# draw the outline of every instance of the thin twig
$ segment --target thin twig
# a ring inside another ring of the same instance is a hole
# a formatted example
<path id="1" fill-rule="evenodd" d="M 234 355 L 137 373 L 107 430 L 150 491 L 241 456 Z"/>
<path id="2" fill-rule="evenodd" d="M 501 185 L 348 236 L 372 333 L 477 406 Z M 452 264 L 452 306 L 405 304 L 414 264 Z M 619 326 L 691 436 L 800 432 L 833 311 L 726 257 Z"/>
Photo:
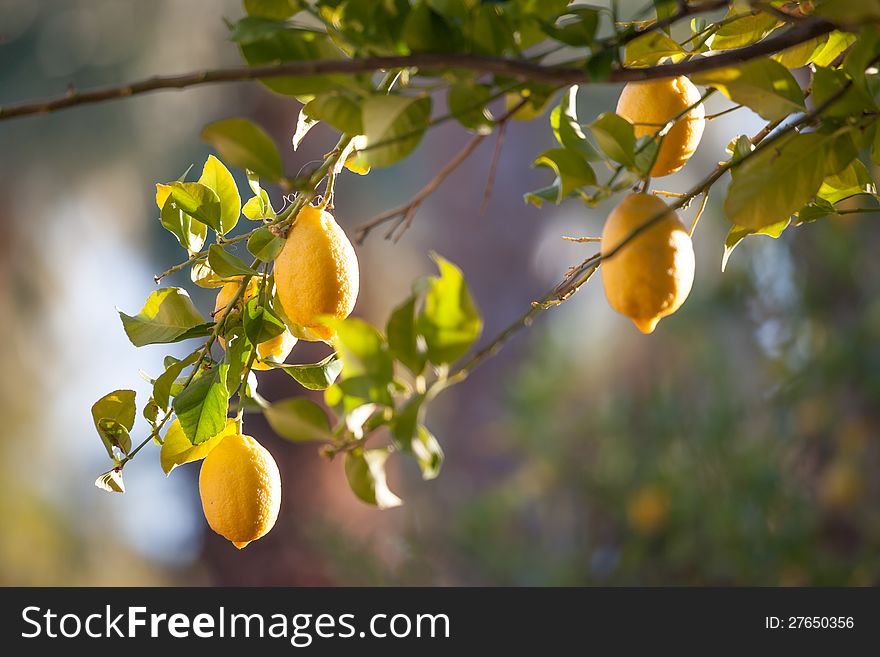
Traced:
<path id="1" fill-rule="evenodd" d="M 506 133 L 508 121 L 504 120 L 499 126 L 492 158 L 482 199 L 478 216 L 483 217 L 486 213 L 493 190 L 499 162 Z M 524 97 L 520 103 L 520 106 L 528 100 Z"/>
<path id="2" fill-rule="evenodd" d="M 79 92 L 74 90 L 54 98 L 0 107 L 0 120 L 52 112 L 82 105 L 91 104 L 167 89 L 180 89 L 207 84 L 286 77 L 298 77 L 329 74 L 352 74 L 395 68 L 446 69 L 462 69 L 560 86 L 574 84 L 594 84 L 596 80 L 591 79 L 582 68 L 543 65 L 524 59 L 512 59 L 464 54 L 437 54 L 421 53 L 412 55 L 290 62 L 249 67 L 232 67 L 171 76 L 157 76 L 130 83 Z M 782 33 L 742 48 L 726 51 L 716 55 L 674 63 L 642 68 L 622 67 L 612 71 L 606 82 L 626 82 L 665 78 L 717 69 L 768 55 L 828 33 L 836 28 L 832 23 L 816 18 L 808 18 Z"/>
<path id="3" fill-rule="evenodd" d="M 391 238 L 396 230 L 405 222 L 411 220 L 411 216 L 423 201 L 459 166 L 464 162 L 467 158 L 486 137 L 486 135 L 477 135 L 453 158 L 414 196 L 404 204 L 380 214 L 356 229 L 355 242 L 361 245 L 370 232 L 379 226 L 393 219 L 399 218 L 385 238 Z"/>
<path id="4" fill-rule="evenodd" d="M 392 220 L 396 220 L 386 233 L 385 238 L 397 242 L 403 234 L 411 225 L 414 217 L 421 204 L 453 171 L 457 169 L 484 140 L 489 135 L 477 135 L 451 160 L 415 195 L 407 202 L 397 207 L 381 213 L 356 229 L 355 241 L 358 245 L 362 245 L 367 236 L 377 227 Z M 518 111 L 528 102 L 528 98 L 522 98 L 497 121 L 500 135 L 512 117 Z M 489 195 L 491 192 L 491 182 L 495 175 L 490 171 L 490 179 L 487 185 Z M 484 192 L 484 203 L 488 200 Z M 498 149 L 496 145 L 496 158 Z"/>

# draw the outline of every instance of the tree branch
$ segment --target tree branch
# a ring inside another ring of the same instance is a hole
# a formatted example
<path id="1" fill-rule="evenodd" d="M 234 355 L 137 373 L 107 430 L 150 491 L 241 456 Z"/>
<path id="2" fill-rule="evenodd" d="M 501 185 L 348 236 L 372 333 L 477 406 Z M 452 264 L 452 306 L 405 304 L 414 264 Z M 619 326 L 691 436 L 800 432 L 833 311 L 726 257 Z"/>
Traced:
<path id="1" fill-rule="evenodd" d="M 74 90 L 55 98 L 0 107 L 0 120 L 53 112 L 82 105 L 93 104 L 168 89 L 180 89 L 207 84 L 287 77 L 298 77 L 327 74 L 350 74 L 397 68 L 420 68 L 426 70 L 449 68 L 463 69 L 559 86 L 596 83 L 580 68 L 542 65 L 530 61 L 462 54 L 417 54 L 405 56 L 370 57 L 358 59 L 302 61 L 249 67 L 236 67 L 210 70 L 174 76 L 157 76 L 126 84 L 79 92 Z M 642 68 L 618 68 L 603 82 L 616 83 L 664 78 L 721 68 L 777 52 L 830 32 L 836 28 L 827 21 L 812 18 L 803 20 L 783 33 L 742 48 L 731 50 L 709 57 L 697 58 L 676 63 Z"/>

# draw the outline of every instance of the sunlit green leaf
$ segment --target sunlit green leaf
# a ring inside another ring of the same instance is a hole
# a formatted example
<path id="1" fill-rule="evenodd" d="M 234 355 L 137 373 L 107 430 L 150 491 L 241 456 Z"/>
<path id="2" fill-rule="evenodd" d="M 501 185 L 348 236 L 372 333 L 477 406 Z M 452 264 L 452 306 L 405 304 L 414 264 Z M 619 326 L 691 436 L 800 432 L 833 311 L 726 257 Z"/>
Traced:
<path id="1" fill-rule="evenodd" d="M 153 385 L 153 397 L 156 403 L 164 410 L 169 409 L 169 401 L 173 385 L 186 367 L 191 365 L 197 361 L 199 357 L 199 352 L 194 352 L 187 357 L 181 360 L 173 359 L 173 361 L 167 365 L 165 370 L 155 381 Z"/>
<path id="2" fill-rule="evenodd" d="M 418 332 L 425 337 L 428 360 L 436 364 L 452 363 L 462 356 L 478 338 L 482 331 L 482 320 L 460 270 L 455 265 L 436 254 L 431 254 L 440 271 L 440 275 L 429 279 L 430 285 L 425 297 L 424 305 L 417 319 Z"/>
<path id="3" fill-rule="evenodd" d="M 209 155 L 198 182 L 214 191 L 220 202 L 219 232 L 224 235 L 236 227 L 241 211 L 241 198 L 234 180 L 227 168 L 213 155 Z"/>
<path id="4" fill-rule="evenodd" d="M 205 241 L 207 233 L 207 225 L 195 220 L 188 214 L 183 211 L 171 197 L 171 189 L 169 185 L 158 184 L 157 189 L 157 202 L 160 196 L 164 199 L 161 208 L 160 220 L 164 228 L 173 234 L 181 245 L 190 253 L 195 253 L 201 249 Z"/>
<path id="5" fill-rule="evenodd" d="M 693 83 L 714 87 L 720 91 L 731 100 L 747 106 L 769 121 L 786 118 L 790 113 L 804 110 L 804 95 L 797 82 L 788 70 L 781 64 L 770 59 L 755 59 L 738 65 L 702 72 L 691 76 Z"/>
<path id="6" fill-rule="evenodd" d="M 346 477 L 352 490 L 359 499 L 380 509 L 392 508 L 401 505 L 402 501 L 388 488 L 385 471 L 385 463 L 390 453 L 383 449 L 374 449 L 368 450 L 356 449 L 346 453 L 345 466 Z"/>
<path id="7" fill-rule="evenodd" d="M 740 226 L 732 226 L 725 240 L 724 251 L 722 258 L 721 268 L 722 272 L 725 271 L 727 264 L 732 253 L 739 243 L 746 237 L 750 235 L 765 235 L 777 239 L 790 224 L 790 219 L 786 218 L 784 220 L 757 230 L 753 230 Z"/>
<path id="8" fill-rule="evenodd" d="M 283 176 L 282 160 L 275 144 L 263 129 L 247 119 L 241 118 L 231 118 L 209 124 L 202 130 L 202 139 L 211 144 L 221 155 L 226 162 L 241 169 L 247 169 L 272 182 L 278 182 Z"/>
<path id="9" fill-rule="evenodd" d="M 245 307 L 243 315 L 243 322 L 245 333 L 250 342 L 257 345 L 272 339 L 285 332 L 286 328 L 282 320 L 274 315 L 270 309 L 262 304 L 259 295 L 249 300 Z"/>
<path id="10" fill-rule="evenodd" d="M 284 364 L 278 365 L 272 364 L 273 367 L 284 371 L 304 387 L 311 390 L 324 390 L 334 383 L 342 370 L 343 364 L 337 354 L 333 353 L 318 363 L 310 364 L 296 364 L 292 365 Z"/>
<path id="11" fill-rule="evenodd" d="M 415 149 L 421 139 L 430 116 L 431 102 L 429 97 L 411 97 L 388 95 L 375 95 L 368 98 L 363 104 L 363 126 L 366 143 L 365 149 L 361 153 L 367 165 L 373 167 L 390 166 L 405 157 Z"/>
<path id="12" fill-rule="evenodd" d="M 268 227 L 262 227 L 254 232 L 247 240 L 247 247 L 249 252 L 255 257 L 264 262 L 272 262 L 282 251 L 286 242 L 285 238 L 278 236 Z"/>
<path id="13" fill-rule="evenodd" d="M 587 140 L 579 122 L 577 116 L 576 100 L 579 87 L 575 85 L 569 88 L 552 111 L 550 117 L 551 127 L 558 143 L 567 150 L 581 154 L 588 161 L 602 159 Z"/>
<path id="14" fill-rule="evenodd" d="M 187 439 L 194 445 L 201 444 L 219 433 L 225 426 L 229 392 L 226 386 L 225 371 L 229 367 L 220 363 L 197 377 L 173 399 L 172 405 Z"/>
<path id="15" fill-rule="evenodd" d="M 627 166 L 635 166 L 635 136 L 633 127 L 631 123 L 617 114 L 608 112 L 601 114 L 589 126 L 601 150 L 611 159 Z"/>
<path id="16" fill-rule="evenodd" d="M 830 137 L 817 133 L 802 133 L 786 137 L 752 155 L 748 160 L 738 167 L 729 188 L 724 206 L 727 217 L 732 223 L 754 231 L 786 220 L 816 194 L 825 176 L 825 149 Z"/>
<path id="17" fill-rule="evenodd" d="M 177 466 L 203 459 L 227 436 L 237 434 L 239 430 L 238 423 L 233 419 L 228 419 L 224 428 L 216 435 L 197 445 L 193 445 L 184 433 L 179 421 L 175 420 L 169 427 L 164 438 L 160 452 L 160 464 L 166 476 Z"/>
<path id="18" fill-rule="evenodd" d="M 104 473 L 97 478 L 95 482 L 95 486 L 105 491 L 112 492 L 124 493 L 125 489 L 121 471 L 121 469 L 114 468 L 114 469 Z"/>
<path id="19" fill-rule="evenodd" d="M 624 59 L 626 65 L 632 67 L 640 67 L 653 66 L 668 58 L 672 61 L 678 61 L 686 54 L 684 49 L 674 40 L 661 31 L 652 31 L 633 40 L 626 45 Z"/>
<path id="20" fill-rule="evenodd" d="M 739 10 L 731 8 L 726 15 L 722 24 L 709 41 L 710 46 L 712 50 L 727 50 L 739 48 L 752 44 L 762 39 L 780 24 L 779 19 L 768 13 L 751 11 L 743 13 Z"/>
<path id="21" fill-rule="evenodd" d="M 833 204 L 853 196 L 861 194 L 876 194 L 876 185 L 869 171 L 860 160 L 854 160 L 844 169 L 837 174 L 826 177 L 816 196 Z"/>
<path id="22" fill-rule="evenodd" d="M 543 166 L 549 168 L 556 174 L 558 182 L 558 195 L 554 202 L 558 204 L 574 190 L 584 186 L 595 185 L 597 182 L 595 174 L 588 162 L 579 153 L 560 148 L 555 148 L 546 151 L 537 157 L 533 163 L 534 167 Z"/>
<path id="23" fill-rule="evenodd" d="M 150 344 L 175 342 L 180 340 L 208 335 L 209 325 L 201 315 L 184 289 L 172 287 L 159 289 L 152 293 L 138 315 L 130 316 L 120 311 L 119 312 L 125 331 L 132 344 L 139 347 Z"/>
<path id="24" fill-rule="evenodd" d="M 207 260 L 208 264 L 215 273 L 222 278 L 232 278 L 238 276 L 257 276 L 258 272 L 249 266 L 239 258 L 235 256 L 225 249 L 217 244 L 213 244 L 209 248 Z"/>
<path id="25" fill-rule="evenodd" d="M 93 404 L 91 411 L 95 427 L 110 457 L 114 459 L 113 447 L 118 448 L 123 454 L 127 454 L 131 447 L 129 433 L 133 428 L 136 412 L 135 398 L 137 394 L 132 390 L 116 390 L 106 395 Z"/>

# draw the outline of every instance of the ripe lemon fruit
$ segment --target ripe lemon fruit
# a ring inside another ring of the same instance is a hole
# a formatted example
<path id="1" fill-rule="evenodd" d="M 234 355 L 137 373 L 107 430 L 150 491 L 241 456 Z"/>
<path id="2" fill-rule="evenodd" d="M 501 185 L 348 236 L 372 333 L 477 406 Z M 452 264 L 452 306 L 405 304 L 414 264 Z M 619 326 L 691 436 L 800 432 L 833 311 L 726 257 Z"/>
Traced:
<path id="1" fill-rule="evenodd" d="M 215 532 L 228 539 L 239 549 L 260 538 L 270 531 L 275 523 L 279 512 L 281 499 L 281 482 L 278 467 L 271 454 L 250 436 L 236 434 L 225 437 L 205 458 L 200 469 L 199 487 L 203 511 L 210 526 Z"/>
<path id="2" fill-rule="evenodd" d="M 292 322 L 308 329 L 327 341 L 333 336 L 333 330 L 320 324 L 319 316 L 326 315 L 344 320 L 353 310 L 359 290 L 359 274 L 357 258 L 352 244 L 329 212 L 307 205 L 299 213 L 289 232 L 284 248 L 275 260 L 274 275 L 277 295 L 286 314 Z"/>
<path id="3" fill-rule="evenodd" d="M 618 101 L 616 113 L 633 123 L 636 137 L 652 136 L 672 119 L 700 100 L 701 94 L 686 76 L 680 76 L 672 78 L 629 83 L 625 86 Z M 705 125 L 705 111 L 701 103 L 679 119 L 663 138 L 650 174 L 654 177 L 661 177 L 676 172 L 684 166 L 698 147 Z"/>
<path id="4" fill-rule="evenodd" d="M 695 272 L 695 258 L 691 238 L 676 213 L 657 197 L 643 193 L 634 193 L 626 197 L 609 215 L 601 237 L 602 275 L 605 292 L 610 305 L 620 313 L 630 318 L 643 333 L 652 333 L 660 319 L 673 313 L 684 303 L 692 286 Z M 614 252 L 633 231 L 646 222 L 659 216 L 658 220 Z"/>
<path id="5" fill-rule="evenodd" d="M 252 368 L 256 370 L 268 370 L 272 367 L 264 362 L 267 359 L 282 363 L 290 353 L 298 339 L 286 330 L 284 332 L 272 338 L 257 345 L 257 357 L 254 362 Z M 217 296 L 213 316 L 216 322 L 222 321 L 225 309 L 237 292 L 240 285 L 240 279 L 224 284 Z M 259 284 L 257 279 L 251 278 L 242 298 L 245 304 L 258 293 Z M 218 340 L 225 349 L 225 340 L 219 336 Z"/>

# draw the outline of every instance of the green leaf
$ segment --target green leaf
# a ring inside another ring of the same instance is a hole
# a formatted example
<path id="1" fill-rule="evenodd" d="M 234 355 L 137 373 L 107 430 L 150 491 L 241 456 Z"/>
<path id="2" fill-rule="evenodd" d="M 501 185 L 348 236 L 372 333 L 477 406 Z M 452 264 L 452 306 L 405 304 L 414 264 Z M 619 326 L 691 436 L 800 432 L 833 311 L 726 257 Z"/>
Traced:
<path id="1" fill-rule="evenodd" d="M 478 84 L 471 79 L 450 86 L 447 101 L 450 112 L 462 126 L 478 134 L 486 135 L 491 133 L 495 123 L 487 107 L 492 98 L 492 90 L 488 85 Z"/>
<path id="2" fill-rule="evenodd" d="M 413 295 L 393 310 L 387 322 L 386 331 L 389 348 L 393 356 L 402 363 L 415 375 L 419 375 L 423 370 L 426 363 L 426 354 L 419 346 L 415 316 L 417 297 Z"/>
<path id="3" fill-rule="evenodd" d="M 586 138 L 577 117 L 576 101 L 578 89 L 577 85 L 573 85 L 568 89 L 550 115 L 550 124 L 557 142 L 564 148 L 570 151 L 578 153 L 589 161 L 602 159 Z"/>
<path id="4" fill-rule="evenodd" d="M 247 247 L 249 252 L 255 257 L 264 262 L 270 262 L 274 261 L 283 249 L 286 242 L 285 238 L 275 235 L 269 227 L 262 227 L 254 232 L 247 240 Z"/>
<path id="5" fill-rule="evenodd" d="M 574 4 L 570 10 L 565 11 L 555 24 L 543 23 L 543 29 L 546 34 L 559 41 L 573 47 L 586 47 L 592 45 L 594 41 L 599 22 L 599 12 L 596 8 L 578 7 Z"/>
<path id="6" fill-rule="evenodd" d="M 595 174 L 589 164 L 579 153 L 560 148 L 546 150 L 533 161 L 533 167 L 545 166 L 553 170 L 557 177 L 558 183 L 558 195 L 554 202 L 558 204 L 572 192 L 580 187 L 596 185 L 597 181 Z"/>
<path id="7" fill-rule="evenodd" d="M 231 326 L 224 327 L 225 353 L 223 362 L 224 368 L 224 381 L 227 390 L 234 391 L 238 388 L 242 378 L 242 373 L 254 350 L 254 345 L 247 337 L 242 323 Z"/>
<path id="8" fill-rule="evenodd" d="M 345 472 L 351 489 L 359 499 L 380 509 L 386 509 L 400 506 L 403 502 L 388 488 L 385 471 L 385 463 L 390 453 L 384 449 L 376 449 L 368 450 L 356 449 L 346 454 L 345 463 Z"/>
<path id="9" fill-rule="evenodd" d="M 714 70 L 692 75 L 691 79 L 694 83 L 713 87 L 720 91 L 731 100 L 747 106 L 769 121 L 773 121 L 785 118 L 793 112 L 801 111 L 805 109 L 803 93 L 793 76 L 782 64 L 770 59 L 755 59 L 738 65 Z"/>
<path id="10" fill-rule="evenodd" d="M 194 445 L 201 444 L 218 434 L 225 427 L 229 395 L 225 379 L 225 371 L 228 366 L 221 364 L 213 367 L 196 378 L 173 399 L 172 405 L 187 439 Z"/>
<path id="11" fill-rule="evenodd" d="M 330 432 L 330 425 L 325 411 L 315 403 L 303 397 L 296 397 L 273 403 L 263 410 L 266 419 L 272 428 L 278 435 L 294 442 L 303 442 L 317 440 L 332 440 L 333 436 Z"/>
<path id="12" fill-rule="evenodd" d="M 863 29 L 860 35 L 844 58 L 843 67 L 860 91 L 873 100 L 874 92 L 865 71 L 880 53 L 880 31 L 875 25 L 869 25 Z"/>
<path id="13" fill-rule="evenodd" d="M 428 360 L 435 364 L 451 363 L 459 359 L 479 337 L 482 331 L 482 320 L 460 270 L 455 265 L 436 254 L 431 254 L 440 271 L 440 277 L 431 277 L 424 304 L 417 320 L 418 332 L 425 337 Z"/>
<path id="14" fill-rule="evenodd" d="M 790 224 L 790 219 L 786 218 L 784 220 L 757 230 L 753 230 L 737 225 L 732 226 L 725 240 L 725 244 L 724 253 L 722 257 L 721 270 L 724 272 L 730 257 L 737 245 L 746 237 L 750 235 L 765 235 L 777 239 Z"/>
<path id="15" fill-rule="evenodd" d="M 825 151 L 830 137 L 816 133 L 801 133 L 784 138 L 755 153 L 737 169 L 729 188 L 725 204 L 725 213 L 732 223 L 754 231 L 786 220 L 816 194 L 825 176 Z"/>
<path id="16" fill-rule="evenodd" d="M 284 22 L 255 17 L 248 17 L 239 21 L 233 28 L 231 39 L 239 44 L 243 56 L 249 65 L 257 66 L 262 64 L 340 59 L 344 56 L 326 33 L 292 27 Z M 349 83 L 344 75 L 310 75 L 272 78 L 261 80 L 262 84 L 279 94 L 298 96 L 317 94 Z"/>
<path id="17" fill-rule="evenodd" d="M 201 287 L 210 289 L 222 287 L 227 282 L 213 271 L 207 263 L 207 258 L 202 258 L 193 262 L 191 269 L 191 278 L 192 282 Z"/>
<path id="18" fill-rule="evenodd" d="M 124 493 L 125 489 L 121 471 L 121 469 L 116 468 L 104 473 L 97 478 L 95 482 L 95 486 L 105 491 L 112 492 Z"/>
<path id="19" fill-rule="evenodd" d="M 284 371 L 304 387 L 310 390 L 324 390 L 334 383 L 342 370 L 343 364 L 337 354 L 333 353 L 318 363 L 311 364 L 277 365 L 273 364 L 273 367 Z"/>
<path id="20" fill-rule="evenodd" d="M 173 234 L 181 245 L 191 254 L 201 250 L 207 236 L 207 226 L 203 223 L 196 221 L 188 214 L 182 211 L 171 197 L 171 186 L 157 184 L 157 202 L 161 194 L 164 203 L 161 207 L 160 220 L 164 228 Z"/>
<path id="21" fill-rule="evenodd" d="M 617 54 L 616 49 L 603 48 L 591 56 L 587 61 L 584 69 L 589 81 L 593 83 L 607 82 L 617 62 Z"/>
<path id="22" fill-rule="evenodd" d="M 364 131 L 361 114 L 361 106 L 356 100 L 350 97 L 336 93 L 330 93 L 317 96 L 303 107 L 303 111 L 309 118 L 324 122 L 343 133 L 350 135 L 360 135 Z"/>
<path id="23" fill-rule="evenodd" d="M 389 166 L 405 157 L 415 149 L 421 139 L 430 116 L 431 100 L 427 97 L 411 97 L 387 95 L 376 95 L 368 98 L 363 105 L 363 126 L 366 139 L 366 147 L 361 152 L 370 167 L 380 167 Z"/>
<path id="24" fill-rule="evenodd" d="M 328 324 L 336 331 L 335 343 L 340 357 L 343 362 L 343 377 L 348 378 L 365 375 L 382 383 L 390 383 L 393 377 L 393 360 L 388 350 L 388 345 L 378 330 L 366 322 L 356 318 L 349 318 L 344 320 L 328 320 Z"/>
<path id="25" fill-rule="evenodd" d="M 624 59 L 626 67 L 641 67 L 654 66 L 664 59 L 669 58 L 674 62 L 680 60 L 687 52 L 674 40 L 662 32 L 652 31 L 631 41 L 626 45 Z"/>
<path id="26" fill-rule="evenodd" d="M 807 223 L 815 221 L 836 213 L 835 207 L 826 200 L 819 198 L 806 205 L 798 211 L 798 224 Z"/>
<path id="27" fill-rule="evenodd" d="M 523 198 L 524 202 L 529 203 L 540 209 L 544 202 L 551 202 L 556 204 L 561 192 L 560 181 L 557 179 L 552 185 L 526 193 Z"/>
<path id="28" fill-rule="evenodd" d="M 207 336 L 209 325 L 193 304 L 185 289 L 172 287 L 159 289 L 151 294 L 139 314 L 134 317 L 118 311 L 127 335 L 133 345 L 139 347 L 150 344 L 177 342 L 184 339 Z"/>
<path id="29" fill-rule="evenodd" d="M 716 31 L 708 43 L 712 50 L 727 50 L 739 48 L 752 44 L 762 39 L 779 25 L 780 21 L 774 16 L 765 12 L 752 13 L 751 11 L 744 13 L 732 8 L 728 12 L 721 27 Z M 742 14 L 738 18 L 736 14 Z"/>
<path id="30" fill-rule="evenodd" d="M 423 0 L 418 0 L 409 12 L 404 23 L 401 38 L 412 53 L 447 53 L 456 52 L 460 39 L 460 32 L 453 30 L 441 14 L 435 11 Z"/>
<path id="31" fill-rule="evenodd" d="M 296 14 L 300 9 L 300 4 L 299 0 L 244 0 L 244 9 L 249 16 L 255 16 L 268 18 L 276 20 L 284 20 Z"/>
<path id="32" fill-rule="evenodd" d="M 233 118 L 210 123 L 202 131 L 202 139 L 212 145 L 221 155 L 225 161 L 239 168 L 252 171 L 262 178 L 277 183 L 283 176 L 283 169 L 281 157 L 273 141 L 259 126 L 245 118 Z"/>
<path id="33" fill-rule="evenodd" d="M 834 31 L 828 35 L 827 39 L 818 51 L 812 57 L 812 62 L 818 66 L 829 66 L 857 40 L 857 35 L 846 32 Z"/>
<path id="34" fill-rule="evenodd" d="M 265 190 L 261 190 L 260 194 L 252 197 L 247 201 L 243 207 L 242 212 L 249 220 L 258 221 L 266 219 L 270 220 L 274 220 L 277 216 L 271 205 L 268 195 Z"/>
<path id="35" fill-rule="evenodd" d="M 610 112 L 601 114 L 589 127 L 601 150 L 611 159 L 627 166 L 635 166 L 635 136 L 632 124 L 621 116 Z"/>
<path id="36" fill-rule="evenodd" d="M 514 36 L 508 26 L 503 9 L 500 5 L 494 3 L 490 4 L 481 4 L 471 8 L 463 28 L 464 34 L 471 52 L 478 55 L 499 56 L 505 54 L 516 48 Z"/>
<path id="37" fill-rule="evenodd" d="M 880 20 L 880 3 L 876 0 L 814 0 L 815 7 L 814 12 L 817 16 L 821 16 L 847 27 L 859 26 L 865 23 Z"/>
<path id="38" fill-rule="evenodd" d="M 173 182 L 168 185 L 170 189 L 170 197 L 180 210 L 217 231 L 220 231 L 220 216 L 221 210 L 219 197 L 212 189 L 200 183 L 191 183 Z"/>
<path id="39" fill-rule="evenodd" d="M 240 259 L 227 251 L 222 247 L 216 244 L 212 244 L 209 248 L 207 259 L 208 264 L 217 275 L 223 278 L 232 278 L 238 276 L 258 276 L 259 273 Z"/>
<path id="40" fill-rule="evenodd" d="M 186 436 L 179 421 L 175 420 L 170 426 L 165 435 L 160 452 L 160 464 L 166 476 L 177 466 L 203 459 L 227 436 L 238 434 L 240 430 L 237 421 L 233 419 L 228 419 L 223 430 L 211 438 L 197 445 L 193 445 Z"/>
<path id="41" fill-rule="evenodd" d="M 819 198 L 833 204 L 853 196 L 861 194 L 876 194 L 876 185 L 870 173 L 864 164 L 859 160 L 853 160 L 847 167 L 838 173 L 825 178 L 817 194 Z"/>
<path id="42" fill-rule="evenodd" d="M 403 451 L 410 451 L 412 441 L 416 436 L 424 414 L 425 395 L 421 394 L 412 397 L 401 409 L 397 411 L 390 426 L 395 445 Z"/>
<path id="43" fill-rule="evenodd" d="M 306 112 L 304 106 L 300 111 L 298 116 L 297 125 L 291 141 L 294 151 L 296 151 L 303 140 L 312 127 L 313 127 L 319 123 L 319 119 L 310 117 Z"/>
<path id="44" fill-rule="evenodd" d="M 282 320 L 275 316 L 268 307 L 261 304 L 260 295 L 248 300 L 243 315 L 243 322 L 245 334 L 252 344 L 257 345 L 272 339 L 285 332 L 286 328 Z"/>
<path id="45" fill-rule="evenodd" d="M 822 112 L 823 116 L 842 118 L 857 116 L 867 112 L 876 111 L 876 105 L 872 96 L 864 92 L 862 88 L 852 83 L 850 79 L 843 71 L 815 66 L 812 81 L 812 90 L 815 106 L 829 105 Z M 847 85 L 851 85 L 842 95 L 835 100 L 830 100 L 842 90 Z"/>
<path id="46" fill-rule="evenodd" d="M 771 57 L 789 69 L 796 69 L 810 64 L 816 56 L 820 54 L 829 38 L 828 35 L 823 35 L 786 49 L 773 55 Z"/>
<path id="47" fill-rule="evenodd" d="M 415 456 L 418 463 L 424 480 L 432 480 L 438 476 L 441 468 L 444 456 L 441 446 L 433 434 L 423 425 L 418 425 L 417 432 L 415 437 L 411 443 L 411 450 Z"/>
<path id="48" fill-rule="evenodd" d="M 155 381 L 153 385 L 153 399 L 160 408 L 164 410 L 168 410 L 172 386 L 176 383 L 177 379 L 186 367 L 195 363 L 199 358 L 199 351 L 191 353 L 188 357 L 181 360 L 174 359 L 171 363 L 167 364 L 165 370 Z"/>
<path id="49" fill-rule="evenodd" d="M 127 454 L 131 447 L 129 433 L 133 428 L 136 412 L 135 398 L 137 394 L 132 390 L 116 390 L 106 395 L 93 404 L 91 411 L 95 427 L 110 457 L 115 458 L 113 447 L 118 448 L 123 454 Z"/>
<path id="50" fill-rule="evenodd" d="M 219 232 L 224 235 L 236 227 L 241 211 L 241 198 L 234 180 L 227 168 L 213 155 L 209 155 L 198 182 L 214 191 L 220 202 Z"/>

